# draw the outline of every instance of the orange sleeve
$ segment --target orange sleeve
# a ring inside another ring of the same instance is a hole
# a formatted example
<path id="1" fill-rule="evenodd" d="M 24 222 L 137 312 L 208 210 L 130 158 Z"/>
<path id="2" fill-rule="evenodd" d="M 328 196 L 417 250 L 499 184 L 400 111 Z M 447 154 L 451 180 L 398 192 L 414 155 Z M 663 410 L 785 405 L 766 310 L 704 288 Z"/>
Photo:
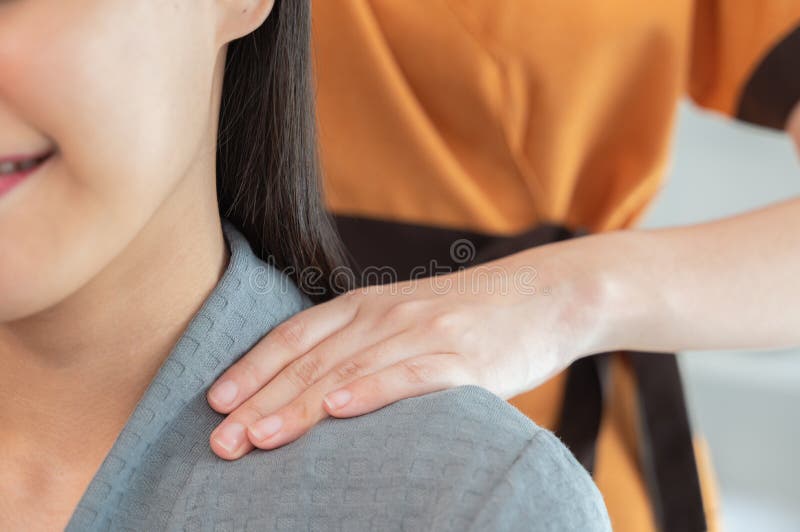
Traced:
<path id="1" fill-rule="evenodd" d="M 696 0 L 693 23 L 690 69 L 688 84 L 689 96 L 700 105 L 748 122 L 781 129 L 785 126 L 789 114 L 800 99 L 800 0 Z"/>

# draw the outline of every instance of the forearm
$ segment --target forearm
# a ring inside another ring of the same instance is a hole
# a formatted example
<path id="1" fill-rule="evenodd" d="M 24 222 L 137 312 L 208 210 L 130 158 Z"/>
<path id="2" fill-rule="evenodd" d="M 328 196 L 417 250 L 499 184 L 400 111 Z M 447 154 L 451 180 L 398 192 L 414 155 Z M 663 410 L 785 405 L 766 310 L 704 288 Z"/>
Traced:
<path id="1" fill-rule="evenodd" d="M 556 287 L 552 296 L 559 297 L 558 288 L 569 278 L 571 287 L 560 293 L 575 300 L 577 309 L 564 314 L 579 324 L 578 331 L 585 331 L 587 342 L 583 354 L 621 349 L 669 352 L 683 350 L 771 348 L 800 345 L 800 202 L 799 198 L 733 217 L 697 225 L 651 230 L 628 230 L 605 233 L 561 242 L 540 250 L 532 249 L 528 258 L 539 270 L 542 283 Z"/>

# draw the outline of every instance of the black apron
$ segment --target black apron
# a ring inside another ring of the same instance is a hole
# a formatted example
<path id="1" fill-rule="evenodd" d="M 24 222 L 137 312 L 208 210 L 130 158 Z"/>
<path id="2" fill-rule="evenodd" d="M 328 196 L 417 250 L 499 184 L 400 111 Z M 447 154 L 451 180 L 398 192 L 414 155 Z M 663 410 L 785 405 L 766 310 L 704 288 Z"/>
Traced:
<path id="1" fill-rule="evenodd" d="M 603 413 L 610 357 L 627 357 L 634 371 L 638 396 L 640 447 L 639 463 L 644 475 L 657 526 L 663 532 L 689 532 L 707 530 L 689 422 L 677 360 L 674 354 L 622 351 L 597 354 L 579 359 L 569 367 L 558 427 L 555 432 L 590 473 L 594 471 L 596 447 Z M 586 235 L 586 230 L 573 231 L 560 224 L 541 224 L 515 236 L 502 236 L 338 215 L 333 217 L 356 267 L 392 267 L 400 282 L 434 265 L 450 271 L 472 266 L 543 244 Z"/>

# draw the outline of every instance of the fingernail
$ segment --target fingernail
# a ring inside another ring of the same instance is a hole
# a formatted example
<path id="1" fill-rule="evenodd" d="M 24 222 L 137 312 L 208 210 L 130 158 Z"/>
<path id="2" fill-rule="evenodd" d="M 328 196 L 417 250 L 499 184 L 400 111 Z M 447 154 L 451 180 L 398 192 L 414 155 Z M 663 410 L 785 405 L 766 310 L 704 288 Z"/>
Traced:
<path id="1" fill-rule="evenodd" d="M 211 392 L 211 397 L 213 401 L 222 406 L 230 405 L 236 397 L 238 392 L 238 386 L 232 381 L 228 381 L 226 380 L 214 387 Z"/>
<path id="2" fill-rule="evenodd" d="M 245 427 L 239 423 L 232 422 L 222 427 L 219 432 L 215 437 L 216 442 L 227 451 L 231 453 L 237 450 L 246 439 Z"/>
<path id="3" fill-rule="evenodd" d="M 352 399 L 352 395 L 349 391 L 345 389 L 341 389 L 331 393 L 325 396 L 324 400 L 328 405 L 331 409 L 337 409 L 342 407 L 346 405 Z"/>
<path id="4" fill-rule="evenodd" d="M 250 426 L 251 432 L 256 439 L 262 440 L 274 434 L 279 431 L 283 424 L 283 421 L 281 417 L 276 415 L 271 415 L 262 419 Z"/>

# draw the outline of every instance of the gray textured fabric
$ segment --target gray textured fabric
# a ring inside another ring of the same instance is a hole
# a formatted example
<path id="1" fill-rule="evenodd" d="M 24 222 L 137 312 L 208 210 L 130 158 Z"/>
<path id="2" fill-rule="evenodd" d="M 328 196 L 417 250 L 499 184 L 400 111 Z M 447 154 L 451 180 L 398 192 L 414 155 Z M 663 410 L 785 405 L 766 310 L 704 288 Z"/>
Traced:
<path id="1" fill-rule="evenodd" d="M 278 323 L 311 304 L 281 272 L 256 258 L 242 234 L 223 218 L 224 233 L 232 258 L 220 282 L 195 316 L 149 386 L 72 514 L 67 530 L 299 530 L 306 531 L 413 530 L 611 530 L 602 497 L 588 475 L 553 434 L 535 425 L 515 407 L 482 387 L 467 385 L 395 402 L 375 412 L 353 418 L 327 418 L 296 441 L 269 452 L 257 449 L 236 462 L 219 459 L 209 448 L 208 436 L 224 417 L 209 408 L 204 394 L 217 377 Z"/>

